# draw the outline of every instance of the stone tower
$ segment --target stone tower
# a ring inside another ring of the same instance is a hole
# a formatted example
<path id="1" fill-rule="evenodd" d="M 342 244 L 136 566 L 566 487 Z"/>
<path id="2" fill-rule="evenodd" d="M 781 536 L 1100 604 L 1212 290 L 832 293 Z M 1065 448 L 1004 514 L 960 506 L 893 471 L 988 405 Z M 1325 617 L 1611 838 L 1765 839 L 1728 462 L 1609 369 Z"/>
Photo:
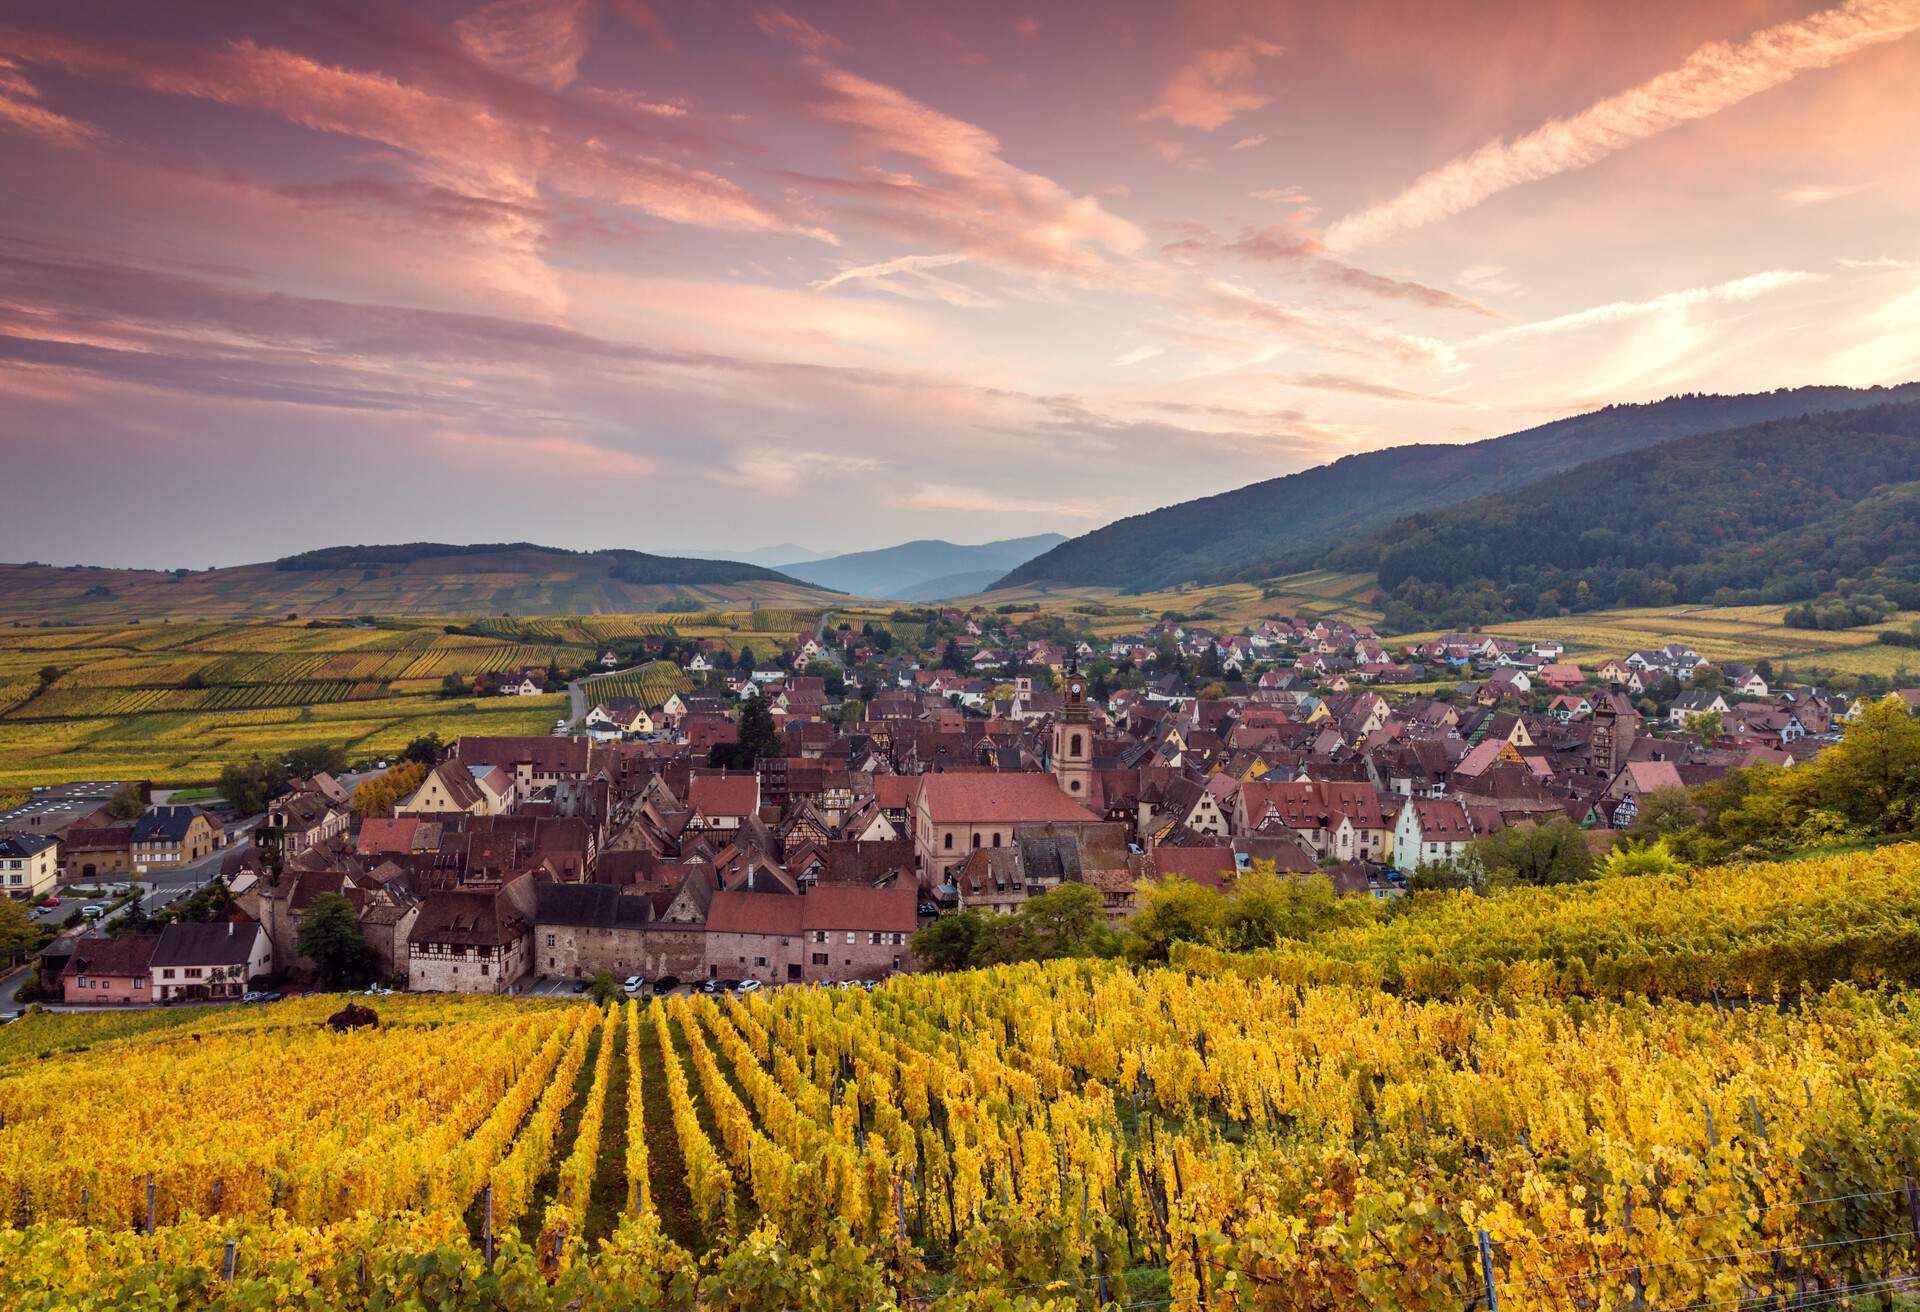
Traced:
<path id="1" fill-rule="evenodd" d="M 1085 803 L 1092 792 L 1093 729 L 1090 709 L 1086 700 L 1086 678 L 1077 671 L 1077 659 L 1070 659 L 1064 682 L 1064 705 L 1053 726 L 1051 748 L 1051 768 L 1063 791 L 1074 800 Z"/>

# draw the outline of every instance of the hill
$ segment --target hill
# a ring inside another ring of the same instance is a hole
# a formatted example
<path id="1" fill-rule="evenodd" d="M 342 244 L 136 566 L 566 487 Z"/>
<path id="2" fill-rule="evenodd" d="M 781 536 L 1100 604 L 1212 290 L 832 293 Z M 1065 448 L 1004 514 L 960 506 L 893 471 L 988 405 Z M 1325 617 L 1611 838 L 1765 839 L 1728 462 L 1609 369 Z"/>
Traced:
<path id="1" fill-rule="evenodd" d="M 1681 437 L 1770 420 L 1920 398 L 1920 383 L 1894 388 L 1805 387 L 1751 395 L 1686 395 L 1642 405 L 1620 405 L 1471 444 L 1412 444 L 1357 454 L 1324 466 L 1117 521 L 1032 559 L 1004 576 L 995 587 L 1040 583 L 1111 586 L 1138 592 L 1182 583 L 1258 579 L 1320 565 L 1330 548 L 1410 514 L 1446 506 L 1600 458 L 1631 452 Z"/>
<path id="2" fill-rule="evenodd" d="M 1050 533 L 965 546 L 941 540 L 918 540 L 884 548 L 783 565 L 779 567 L 799 580 L 855 595 L 906 600 L 934 600 L 978 591 L 1006 572 L 1067 540 L 1063 535 Z"/>
<path id="3" fill-rule="evenodd" d="M 624 550 L 579 552 L 524 543 L 463 545 L 418 543 L 326 548 L 262 563 L 197 571 L 172 571 L 0 564 L 0 619 L 104 623 L 171 618 L 256 618 L 273 616 L 598 614 L 747 607 L 751 605 L 814 607 L 833 600 L 820 590 L 773 569 L 737 562 L 659 556 Z"/>
<path id="4" fill-rule="evenodd" d="M 1400 521 L 1375 537 L 1331 553 L 1330 564 L 1377 571 L 1389 627 L 1472 624 L 1533 615 L 1697 601 L 1729 606 L 1816 599 L 1838 591 L 1881 615 L 1920 603 L 1920 406 L 1918 402 L 1804 416 L 1667 442 L 1630 458 L 1597 460 L 1515 489 Z"/>

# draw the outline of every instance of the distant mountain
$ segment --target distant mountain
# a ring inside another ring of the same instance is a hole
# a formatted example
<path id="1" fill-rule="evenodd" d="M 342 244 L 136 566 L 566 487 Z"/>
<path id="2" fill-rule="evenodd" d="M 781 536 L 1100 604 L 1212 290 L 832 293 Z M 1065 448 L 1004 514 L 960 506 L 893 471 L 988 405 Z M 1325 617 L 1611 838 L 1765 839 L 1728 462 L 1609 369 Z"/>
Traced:
<path id="1" fill-rule="evenodd" d="M 0 619 L 112 623 L 146 619 L 366 615 L 458 616 L 599 613 L 830 605 L 834 596 L 779 572 L 752 564 L 661 556 L 622 550 L 578 552 L 526 543 L 465 545 L 416 543 L 325 548 L 262 563 L 200 571 L 166 571 L 0 564 Z"/>
<path id="2" fill-rule="evenodd" d="M 803 581 L 861 596 L 910 600 L 931 600 L 976 591 L 1007 571 L 1066 541 L 1064 535 L 1048 533 L 975 545 L 960 545 L 941 540 L 918 540 L 890 547 L 779 566 L 786 572 Z"/>
<path id="3" fill-rule="evenodd" d="M 1543 614 L 1688 602 L 1728 605 L 1812 601 L 1836 592 L 1877 616 L 1920 605 L 1920 401 L 1803 416 L 1674 440 L 1630 455 L 1594 461 L 1519 487 L 1399 521 L 1382 532 L 1330 554 L 1331 567 L 1377 570 L 1388 625 L 1399 630 L 1472 624 Z"/>
<path id="4" fill-rule="evenodd" d="M 1405 516 L 1488 494 L 1599 458 L 1635 451 L 1676 438 L 1770 420 L 1920 398 L 1920 382 L 1893 388 L 1805 387 L 1751 395 L 1685 395 L 1650 404 L 1620 405 L 1471 444 L 1413 444 L 1358 454 L 1313 469 L 1130 517 L 1063 544 L 1010 571 L 995 586 L 1040 584 L 1099 585 L 1140 592 L 1181 583 L 1265 578 L 1318 563 L 1329 550 Z"/>

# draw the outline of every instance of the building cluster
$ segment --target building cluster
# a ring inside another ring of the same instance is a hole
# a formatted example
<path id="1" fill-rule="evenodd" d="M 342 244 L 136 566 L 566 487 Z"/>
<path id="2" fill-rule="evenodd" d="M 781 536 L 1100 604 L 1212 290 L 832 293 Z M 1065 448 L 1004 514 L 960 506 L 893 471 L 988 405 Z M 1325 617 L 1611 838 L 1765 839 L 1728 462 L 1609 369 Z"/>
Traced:
<path id="1" fill-rule="evenodd" d="M 1095 886 L 1110 918 L 1130 915 L 1141 882 L 1174 875 L 1221 888 L 1258 862 L 1291 873 L 1325 872 L 1344 893 L 1391 897 L 1417 869 L 1464 862 L 1475 839 L 1509 826 L 1563 819 L 1598 831 L 1629 827 L 1647 796 L 1761 761 L 1788 765 L 1831 739 L 1856 708 L 1846 696 L 1816 688 L 1773 688 L 1755 671 L 1728 666 L 1702 681 L 1699 655 L 1678 644 L 1581 669 L 1558 644 L 1456 634 L 1393 651 L 1367 626 L 1276 616 L 1229 635 L 1169 620 L 1117 639 L 1026 637 L 1001 617 L 943 613 L 937 642 L 884 642 L 850 628 L 799 635 L 776 660 L 733 666 L 725 649 L 694 648 L 685 667 L 698 690 L 594 706 L 577 733 L 458 739 L 390 816 L 356 817 L 343 786 L 321 775 L 273 802 L 274 843 L 229 850 L 221 866 L 233 907 L 222 926 L 170 926 L 156 937 L 70 940 L 58 974 L 72 1000 L 221 996 L 260 974 L 302 972 L 299 927 L 314 899 L 333 894 L 350 904 L 381 976 L 417 990 L 507 992 L 534 978 L 628 977 L 816 983 L 869 979 L 912 968 L 912 932 L 962 907 L 1006 912 L 1066 881 Z M 194 807 L 160 807 L 124 826 L 89 816 L 66 836 L 70 873 L 145 872 L 213 850 L 220 832 Z M 773 725 L 746 768 L 739 758 L 746 718 Z"/>

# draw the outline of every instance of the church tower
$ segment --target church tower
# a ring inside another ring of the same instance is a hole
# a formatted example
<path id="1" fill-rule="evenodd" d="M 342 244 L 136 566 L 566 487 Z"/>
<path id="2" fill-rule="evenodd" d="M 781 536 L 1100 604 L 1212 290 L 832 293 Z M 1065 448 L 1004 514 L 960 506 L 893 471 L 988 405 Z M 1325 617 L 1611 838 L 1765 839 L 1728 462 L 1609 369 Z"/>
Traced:
<path id="1" fill-rule="evenodd" d="M 1051 769 L 1064 792 L 1070 797 L 1085 804 L 1092 793 L 1093 728 L 1090 709 L 1086 701 L 1086 678 L 1077 671 L 1077 658 L 1071 658 L 1064 682 L 1064 705 L 1053 726 L 1051 748 Z"/>
<path id="2" fill-rule="evenodd" d="M 1589 768 L 1598 774 L 1610 777 L 1617 772 L 1619 765 L 1617 753 L 1618 716 L 1610 696 L 1604 696 L 1594 705 L 1589 742 Z"/>

